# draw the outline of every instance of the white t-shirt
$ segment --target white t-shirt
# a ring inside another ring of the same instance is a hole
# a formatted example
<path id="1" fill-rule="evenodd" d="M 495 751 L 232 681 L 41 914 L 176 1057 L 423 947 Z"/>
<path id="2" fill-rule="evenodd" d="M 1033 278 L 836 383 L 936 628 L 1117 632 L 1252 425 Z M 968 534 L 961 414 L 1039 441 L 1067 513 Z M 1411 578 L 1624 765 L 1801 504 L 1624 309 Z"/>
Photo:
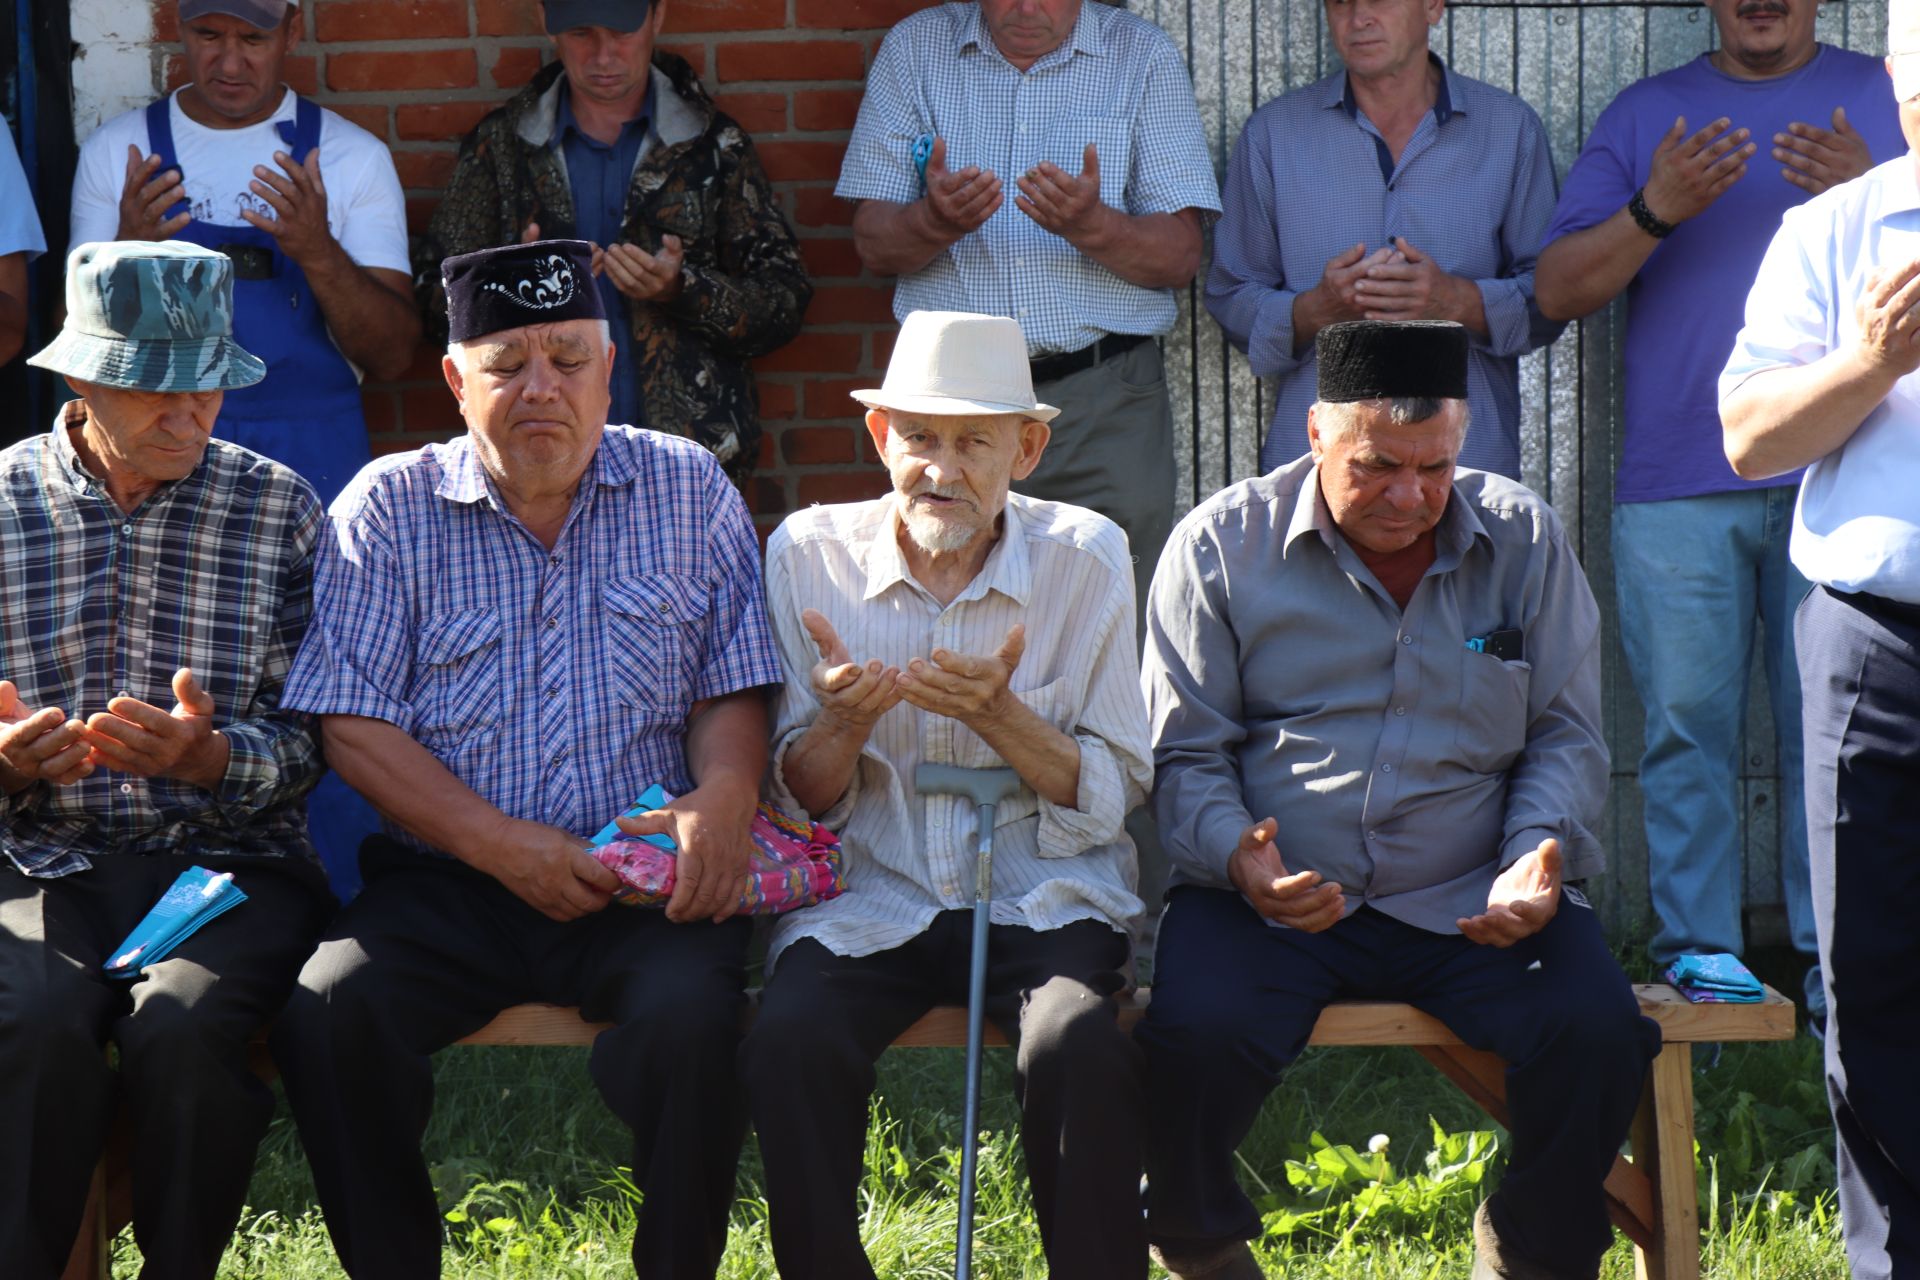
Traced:
<path id="1" fill-rule="evenodd" d="M 327 190 L 329 229 L 352 261 L 361 266 L 410 273 L 404 199 L 388 147 L 370 133 L 333 112 L 322 109 L 319 145 L 321 176 Z M 297 96 L 288 89 L 272 118 L 241 129 L 210 129 L 191 120 L 179 107 L 177 93 L 168 101 L 178 164 L 184 173 L 186 194 L 196 220 L 216 225 L 247 226 L 239 211 L 249 207 L 272 219 L 273 209 L 250 190 L 255 164 L 279 172 L 273 152 L 290 150 L 275 126 L 295 118 Z M 80 148 L 72 200 L 71 231 L 72 245 L 115 239 L 130 143 L 146 156 L 151 150 L 144 109 L 133 109 L 101 124 Z"/>
<path id="2" fill-rule="evenodd" d="M 17 153 L 11 133 L 4 120 L 0 120 L 0 256 L 25 251 L 29 260 L 44 252 L 46 245 L 27 179 Z"/>

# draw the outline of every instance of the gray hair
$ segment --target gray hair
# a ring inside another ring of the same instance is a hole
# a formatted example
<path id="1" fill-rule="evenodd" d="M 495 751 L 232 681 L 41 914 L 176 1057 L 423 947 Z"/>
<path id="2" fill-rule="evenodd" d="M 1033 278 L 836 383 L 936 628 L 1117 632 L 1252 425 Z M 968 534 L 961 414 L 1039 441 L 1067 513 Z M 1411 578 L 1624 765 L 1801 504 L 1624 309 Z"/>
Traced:
<path id="1" fill-rule="evenodd" d="M 1402 427 L 1430 420 L 1443 414 L 1450 403 L 1460 404 L 1460 424 L 1455 444 L 1463 441 L 1470 421 L 1470 409 L 1467 401 L 1427 396 L 1382 398 L 1347 402 L 1316 401 L 1313 407 L 1316 425 L 1323 441 L 1331 442 L 1344 436 L 1355 424 L 1363 406 L 1374 407 L 1377 412 L 1383 412 L 1393 426 Z"/>
<path id="2" fill-rule="evenodd" d="M 466 349 L 486 343 L 491 335 L 482 335 L 478 337 L 461 341 L 450 341 L 446 348 L 446 354 L 464 367 L 463 354 Z M 598 327 L 600 339 L 603 348 L 612 342 L 610 324 L 605 318 L 595 321 Z"/>

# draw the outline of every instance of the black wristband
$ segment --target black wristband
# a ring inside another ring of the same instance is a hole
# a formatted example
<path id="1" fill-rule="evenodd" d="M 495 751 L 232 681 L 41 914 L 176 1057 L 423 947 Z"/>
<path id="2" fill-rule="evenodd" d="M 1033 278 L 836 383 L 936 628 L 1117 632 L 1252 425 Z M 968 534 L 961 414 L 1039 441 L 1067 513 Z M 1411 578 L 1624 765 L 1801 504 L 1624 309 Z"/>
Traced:
<path id="1" fill-rule="evenodd" d="M 1627 207 L 1628 211 L 1640 229 L 1656 239 L 1664 239 L 1675 230 L 1675 224 L 1663 221 L 1653 214 L 1644 199 L 1644 186 L 1633 194 Z"/>

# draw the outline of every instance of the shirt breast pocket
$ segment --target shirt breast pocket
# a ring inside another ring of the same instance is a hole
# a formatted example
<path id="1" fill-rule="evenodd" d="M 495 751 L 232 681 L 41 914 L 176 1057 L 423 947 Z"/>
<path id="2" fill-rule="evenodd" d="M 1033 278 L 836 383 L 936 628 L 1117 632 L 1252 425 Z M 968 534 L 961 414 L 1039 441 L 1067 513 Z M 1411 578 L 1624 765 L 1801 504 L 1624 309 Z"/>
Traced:
<path id="1" fill-rule="evenodd" d="M 1102 203 L 1126 213 L 1126 190 L 1131 164 L 1132 132 L 1129 121 L 1123 118 L 1092 116 L 1071 116 L 1058 121 L 1049 129 L 1044 157 L 1070 175 L 1080 175 L 1084 168 L 1084 150 L 1090 142 L 1096 147 L 1100 177 L 1100 196 Z M 1008 182 L 1019 175 L 1008 175 Z"/>
<path id="2" fill-rule="evenodd" d="M 698 662 L 704 649 L 710 604 L 706 590 L 695 578 L 669 574 L 656 574 L 645 577 L 617 579 L 604 588 L 606 654 L 614 669 L 615 686 L 623 702 L 649 719 L 683 720 L 698 684 Z"/>
<path id="3" fill-rule="evenodd" d="M 1529 720 L 1528 707 L 1531 665 L 1521 660 L 1503 661 L 1492 656 L 1464 651 L 1460 706 L 1456 727 L 1456 757 L 1468 768 L 1482 774 L 1498 774 L 1509 768 L 1525 744 Z"/>
<path id="4" fill-rule="evenodd" d="M 478 608 L 435 616 L 423 625 L 417 647 L 418 677 L 413 698 L 418 740 L 442 757 L 467 739 L 496 729 L 502 712 L 501 621 L 496 608 Z"/>
<path id="5" fill-rule="evenodd" d="M 1071 737 L 1073 720 L 1068 700 L 1071 691 L 1066 677 L 1033 688 L 1013 691 L 1016 697 L 1045 722 Z M 956 732 L 955 747 L 956 763 L 968 768 L 1005 768 L 1005 761 L 980 737 L 963 726 Z M 1024 784 L 996 807 L 995 825 L 1000 828 L 1038 813 L 1039 805 L 1037 794 Z"/>

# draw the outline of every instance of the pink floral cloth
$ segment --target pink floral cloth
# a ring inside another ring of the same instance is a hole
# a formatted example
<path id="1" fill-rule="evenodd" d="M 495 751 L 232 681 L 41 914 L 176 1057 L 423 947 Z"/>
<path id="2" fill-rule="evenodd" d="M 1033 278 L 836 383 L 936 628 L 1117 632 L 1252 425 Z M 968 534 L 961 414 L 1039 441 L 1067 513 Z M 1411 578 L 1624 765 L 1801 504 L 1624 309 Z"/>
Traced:
<path id="1" fill-rule="evenodd" d="M 737 910 L 744 914 L 777 914 L 837 897 L 844 889 L 839 842 L 833 833 L 819 824 L 794 819 L 761 801 L 751 827 L 752 847 L 745 889 Z M 594 857 L 618 876 L 622 884 L 613 894 L 617 901 L 634 906 L 663 906 L 671 895 L 676 881 L 677 853 L 636 838 L 619 838 L 592 851 Z"/>

